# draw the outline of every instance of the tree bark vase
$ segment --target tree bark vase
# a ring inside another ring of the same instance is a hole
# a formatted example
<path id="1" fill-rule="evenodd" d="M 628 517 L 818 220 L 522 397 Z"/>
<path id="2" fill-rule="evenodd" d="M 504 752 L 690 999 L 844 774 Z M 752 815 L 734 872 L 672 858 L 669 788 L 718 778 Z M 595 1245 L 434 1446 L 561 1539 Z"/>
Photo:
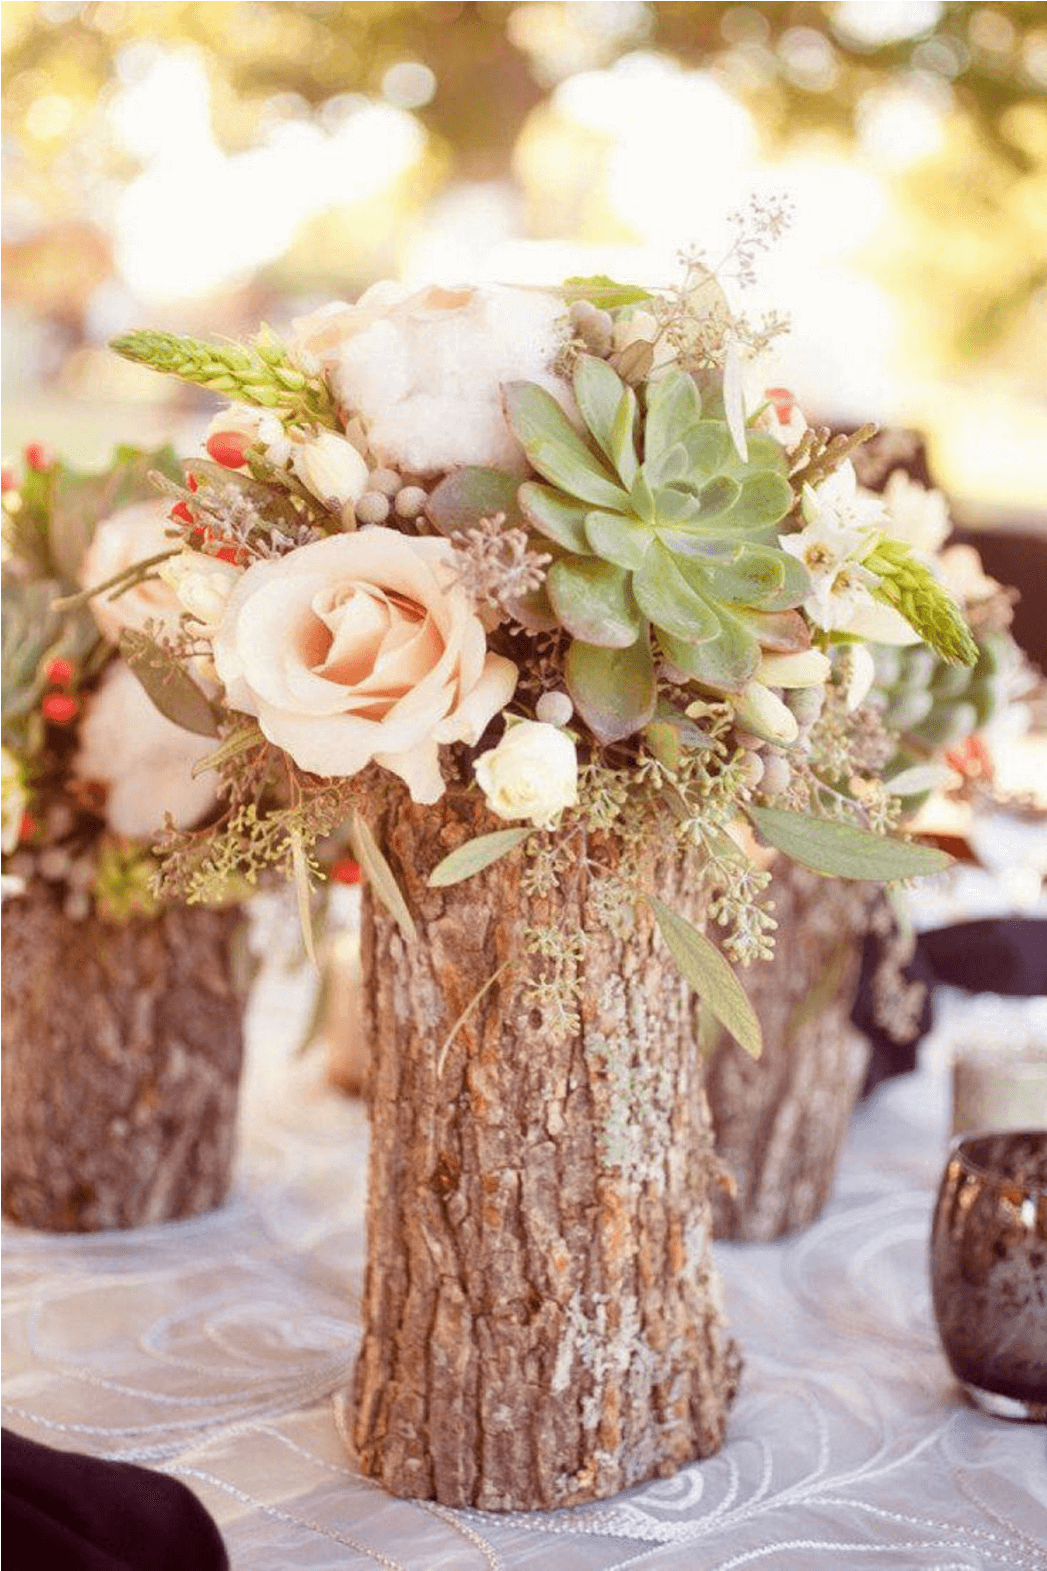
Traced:
<path id="1" fill-rule="evenodd" d="M 52 1231 L 88 1231 L 135 1227 L 198 1216 L 220 1205 L 230 1185 L 242 1052 L 242 997 L 234 979 L 234 937 L 242 916 L 237 910 L 171 909 L 152 919 L 110 925 L 94 915 L 76 923 L 64 915 L 58 893 L 40 882 L 3 907 L 2 1192 L 4 1216 L 24 1225 Z"/>
<path id="2" fill-rule="evenodd" d="M 613 871 L 619 849 L 610 837 L 590 837 L 586 859 L 548 896 L 525 893 L 519 853 L 452 889 L 428 889 L 427 874 L 451 848 L 497 825 L 474 794 L 449 792 L 438 808 L 417 807 L 401 794 L 383 809 L 375 831 L 418 923 L 419 940 L 408 943 L 384 910 L 365 893 L 362 949 L 365 1007 L 373 1049 L 370 1089 L 372 1130 L 363 1341 L 355 1372 L 353 1442 L 360 1467 L 394 1494 L 495 1510 L 551 1508 L 602 1498 L 711 1454 L 721 1445 L 740 1362 L 724 1327 L 712 1254 L 711 1192 L 716 1170 L 689 995 L 642 906 L 631 934 L 616 938 L 595 918 L 593 861 Z M 530 930 L 551 925 L 584 932 L 577 1025 L 558 1036 L 525 996 L 532 963 L 525 950 Z"/>
<path id="3" fill-rule="evenodd" d="M 742 979 L 761 1023 L 764 1045 L 760 1060 L 753 1061 L 731 1041 L 722 1038 L 707 1063 L 705 1084 L 716 1136 L 716 1149 L 733 1181 L 733 1191 L 721 1187 L 712 1198 L 717 1238 L 765 1242 L 810 1224 L 821 1212 L 830 1195 L 841 1149 L 868 1066 L 871 1044 L 849 1021 L 861 968 L 862 944 L 879 891 L 873 886 L 824 878 L 783 860 L 775 863 L 772 888 L 778 926 L 773 960 L 753 965 Z"/>

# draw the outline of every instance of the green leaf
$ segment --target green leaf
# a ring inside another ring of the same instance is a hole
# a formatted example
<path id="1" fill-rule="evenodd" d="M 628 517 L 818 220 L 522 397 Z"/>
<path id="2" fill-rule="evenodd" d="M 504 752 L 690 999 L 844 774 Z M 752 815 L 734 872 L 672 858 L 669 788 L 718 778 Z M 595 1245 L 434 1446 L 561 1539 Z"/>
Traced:
<path id="1" fill-rule="evenodd" d="M 556 400 L 537 384 L 524 381 L 507 383 L 503 391 L 507 419 L 534 469 L 569 495 L 596 506 L 619 510 L 627 503 L 626 495 L 574 430 Z"/>
<path id="2" fill-rule="evenodd" d="M 630 485 L 636 473 L 637 461 L 631 438 L 637 404 L 635 394 L 624 384 L 605 360 L 589 355 L 579 356 L 574 370 L 573 385 L 576 401 L 589 430 L 607 458 L 618 468 L 620 458 L 624 458 L 627 472 L 621 477 Z"/>
<path id="3" fill-rule="evenodd" d="M 208 698 L 192 678 L 146 634 L 137 630 L 124 628 L 120 638 L 120 652 L 154 705 L 166 718 L 187 731 L 204 736 L 215 737 L 219 735 L 218 726 Z"/>
<path id="4" fill-rule="evenodd" d="M 553 610 L 544 583 L 536 589 L 507 603 L 507 608 L 515 619 L 526 629 L 532 632 L 552 632 L 560 625 Z"/>
<path id="5" fill-rule="evenodd" d="M 651 753 L 665 768 L 674 771 L 678 768 L 683 752 L 680 731 L 670 723 L 660 720 L 654 720 L 643 729 L 644 744 Z"/>
<path id="6" fill-rule="evenodd" d="M 576 638 L 603 648 L 627 648 L 635 642 L 641 632 L 641 617 L 625 570 L 598 557 L 568 557 L 552 564 L 548 572 L 545 584 L 550 602 L 562 626 Z"/>
<path id="7" fill-rule="evenodd" d="M 707 481 L 723 473 L 733 473 L 729 463 L 733 453 L 730 434 L 726 424 L 719 421 L 703 420 L 689 429 L 680 439 L 688 452 L 690 477 L 697 482 Z"/>
<path id="8" fill-rule="evenodd" d="M 783 447 L 773 437 L 749 430 L 747 434 L 748 459 L 744 464 L 731 444 L 724 462 L 724 472 L 739 478 L 757 471 L 770 471 L 782 476 L 788 475 L 788 460 Z"/>
<path id="9" fill-rule="evenodd" d="M 610 457 L 624 485 L 629 488 L 634 483 L 639 466 L 636 450 L 635 433 L 638 407 L 636 397 L 631 388 L 623 384 L 623 390 L 610 435 Z"/>
<path id="10" fill-rule="evenodd" d="M 624 506 L 616 505 L 615 511 L 633 512 L 645 525 L 653 528 L 657 521 L 657 510 L 653 492 L 642 467 L 638 472 L 630 489 L 629 496 Z"/>
<path id="11" fill-rule="evenodd" d="M 736 454 L 743 464 L 748 464 L 749 456 L 745 418 L 745 405 L 742 364 L 736 338 L 732 333 L 727 340 L 723 369 L 722 392 L 725 418 L 729 428 Z"/>
<path id="12" fill-rule="evenodd" d="M 586 277 L 576 276 L 567 279 L 562 286 L 562 293 L 567 303 L 572 304 L 580 300 L 586 300 L 600 309 L 613 310 L 623 306 L 639 303 L 651 299 L 651 292 L 641 287 L 618 283 L 605 274 L 599 274 Z"/>
<path id="13" fill-rule="evenodd" d="M 577 709 L 600 742 L 608 744 L 633 734 L 649 722 L 655 711 L 656 691 L 654 664 L 646 633 L 627 650 L 611 650 L 576 641 L 568 651 L 565 663 L 566 684 Z"/>
<path id="14" fill-rule="evenodd" d="M 520 508 L 527 522 L 549 539 L 578 554 L 584 554 L 586 550 L 585 525 L 588 509 L 585 504 L 572 500 L 553 488 L 536 482 L 527 482 L 520 487 L 518 497 Z"/>
<path id="15" fill-rule="evenodd" d="M 783 654 L 800 652 L 811 647 L 811 634 L 809 625 L 799 612 L 793 610 L 768 612 L 733 606 L 732 612 L 753 635 L 763 651 Z"/>
<path id="16" fill-rule="evenodd" d="M 396 922 L 404 938 L 414 942 L 418 936 L 416 927 L 394 874 L 378 845 L 369 826 L 358 809 L 353 809 L 349 824 L 349 834 L 354 854 L 376 897 Z"/>
<path id="17" fill-rule="evenodd" d="M 243 753 L 264 744 L 266 739 L 257 725 L 252 722 L 247 725 L 239 728 L 226 738 L 222 745 L 212 753 L 201 759 L 193 766 L 191 773 L 196 778 L 212 770 L 217 770 L 224 764 L 239 756 Z"/>
<path id="18" fill-rule="evenodd" d="M 770 599 L 777 598 L 782 588 L 785 571 L 783 564 L 788 558 L 786 553 L 757 547 L 745 549 L 737 561 L 732 564 L 689 562 L 683 568 L 684 574 L 696 573 L 708 590 L 718 601 L 729 604 L 735 603 L 749 607 L 762 606 Z"/>
<path id="19" fill-rule="evenodd" d="M 308 862 L 301 829 L 296 827 L 289 831 L 292 856 L 292 868 L 301 933 L 306 954 L 314 969 L 319 970 L 313 930 L 311 903 L 311 888 Z"/>
<path id="20" fill-rule="evenodd" d="M 670 553 L 657 540 L 651 546 L 633 580 L 633 591 L 639 607 L 657 629 L 665 631 L 689 643 L 700 643 L 716 637 L 720 629 L 720 623 L 714 611 L 682 574 Z"/>
<path id="21" fill-rule="evenodd" d="M 896 840 L 847 824 L 783 809 L 748 806 L 743 809 L 763 838 L 799 864 L 819 873 L 842 878 L 887 881 L 936 874 L 952 865 L 952 858 L 934 847 Z"/>
<path id="22" fill-rule="evenodd" d="M 645 463 L 657 460 L 674 447 L 681 444 L 681 439 L 690 428 L 697 425 L 701 419 L 701 399 L 693 379 L 679 370 L 669 370 L 650 385 L 647 395 L 647 414 L 644 433 L 644 453 Z"/>
<path id="23" fill-rule="evenodd" d="M 720 520 L 732 509 L 739 499 L 740 489 L 735 481 L 723 475 L 704 485 L 700 489 L 682 484 L 666 484 L 656 491 L 657 525 L 674 527 L 682 531 L 705 531 Z"/>
<path id="24" fill-rule="evenodd" d="M 640 566 L 652 541 L 651 531 L 637 519 L 619 514 L 591 510 L 585 517 L 585 535 L 587 543 L 598 556 L 628 570 L 635 570 Z"/>
<path id="25" fill-rule="evenodd" d="M 732 520 L 736 527 L 748 529 L 770 527 L 781 521 L 793 505 L 793 493 L 786 479 L 781 475 L 768 470 L 762 470 L 743 479 L 741 494 L 735 509 L 735 516 Z"/>
<path id="26" fill-rule="evenodd" d="M 740 982 L 716 946 L 695 927 L 655 896 L 648 894 L 647 899 L 655 915 L 661 935 L 682 975 L 723 1028 L 755 1059 L 762 1053 L 762 1034 L 758 1018 Z"/>
<path id="27" fill-rule="evenodd" d="M 443 534 L 452 535 L 476 525 L 483 519 L 505 513 L 506 527 L 511 527 L 519 522 L 517 495 L 519 483 L 515 478 L 497 469 L 470 466 L 453 471 L 444 478 L 430 495 L 427 510 L 430 519 Z"/>
<path id="28" fill-rule="evenodd" d="M 739 692 L 756 671 L 760 658 L 760 645 L 741 620 L 723 608 L 718 608 L 720 630 L 715 638 L 698 644 L 686 642 L 660 632 L 658 641 L 667 660 L 686 675 L 708 686 L 727 692 Z"/>
<path id="29" fill-rule="evenodd" d="M 788 553 L 772 547 L 752 545 L 747 550 L 757 553 L 771 552 L 781 575 L 778 588 L 760 600 L 761 609 L 771 612 L 779 612 L 791 610 L 800 605 L 811 590 L 810 574 L 804 564 Z"/>
<path id="30" fill-rule="evenodd" d="M 502 858 L 522 843 L 532 832 L 531 828 L 518 827 L 497 831 L 474 838 L 456 849 L 438 863 L 429 876 L 428 883 L 431 888 L 448 887 L 469 878 Z"/>

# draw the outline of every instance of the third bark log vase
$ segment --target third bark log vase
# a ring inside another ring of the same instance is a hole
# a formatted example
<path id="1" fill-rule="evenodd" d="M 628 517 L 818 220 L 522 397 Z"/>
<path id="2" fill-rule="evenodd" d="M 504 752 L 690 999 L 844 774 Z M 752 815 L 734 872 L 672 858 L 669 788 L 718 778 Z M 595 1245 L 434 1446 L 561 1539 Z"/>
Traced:
<path id="1" fill-rule="evenodd" d="M 743 986 L 774 950 L 772 855 L 818 880 L 891 881 L 941 870 L 949 859 L 899 829 L 906 801 L 928 788 L 928 748 L 913 765 L 902 726 L 890 729 L 874 647 L 922 645 L 931 673 L 981 659 L 962 609 L 907 532 L 939 507 L 908 492 L 892 506 L 860 487 L 850 456 L 872 435 L 809 429 L 783 389 L 746 405 L 740 364 L 751 337 L 709 270 L 697 261 L 664 293 L 590 278 L 544 289 L 375 286 L 354 305 L 334 305 L 295 323 L 289 337 L 225 346 L 140 330 L 113 344 L 128 359 L 226 392 L 234 402 L 214 418 L 206 463 L 189 460 L 172 518 L 182 538 L 162 572 L 197 623 L 177 673 L 186 702 L 205 641 L 224 810 L 209 832 L 168 840 L 165 879 L 176 890 L 209 869 L 289 872 L 306 920 L 311 882 L 329 853 L 355 856 L 366 880 L 361 984 L 372 1047 L 373 1140 L 362 1348 L 351 1384 L 353 1464 L 398 1494 L 493 1509 L 546 1508 L 603 1497 L 706 1456 L 721 1444 L 739 1372 L 710 1249 L 717 1182 L 701 1054 L 717 1032 L 730 1053 L 760 1055 L 761 1025 Z M 773 204 L 743 220 L 751 242 L 778 227 Z M 811 955 L 845 986 L 848 966 L 817 941 Z M 136 642 L 128 657 L 147 682 L 157 655 Z M 755 1186 L 777 1182 L 783 1162 L 760 1156 Z M 811 1003 L 816 1014 L 836 1010 L 832 988 Z"/>

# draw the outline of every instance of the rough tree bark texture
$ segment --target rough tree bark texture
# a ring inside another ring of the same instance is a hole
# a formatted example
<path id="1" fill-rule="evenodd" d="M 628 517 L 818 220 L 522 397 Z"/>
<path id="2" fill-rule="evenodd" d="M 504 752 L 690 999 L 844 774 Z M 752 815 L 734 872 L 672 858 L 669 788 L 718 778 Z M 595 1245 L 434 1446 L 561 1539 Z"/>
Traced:
<path id="1" fill-rule="evenodd" d="M 4 1215 L 24 1225 L 50 1230 L 81 1231 L 139 1226 L 200 1215 L 219 1205 L 229 1187 L 242 1052 L 242 999 L 233 981 L 232 942 L 241 915 L 234 911 L 171 909 L 157 918 L 112 926 L 95 917 L 73 923 L 63 914 L 58 896 L 40 883 L 3 907 L 2 1190 Z"/>
<path id="2" fill-rule="evenodd" d="M 720 1041 L 707 1066 L 706 1087 L 716 1135 L 716 1150 L 738 1186 L 733 1197 L 723 1188 L 713 1196 L 716 1237 L 765 1242 L 813 1221 L 830 1195 L 839 1153 L 868 1064 L 870 1043 L 849 1021 L 860 969 L 862 941 L 879 890 L 871 886 L 823 878 L 782 860 L 774 866 L 773 893 L 778 924 L 774 960 L 753 965 L 742 978 L 763 1028 L 764 1051 L 755 1062 L 729 1040 Z"/>
<path id="3" fill-rule="evenodd" d="M 592 875 L 580 866 L 552 900 L 524 896 L 519 854 L 454 889 L 429 891 L 425 879 L 436 862 L 464 839 L 496 827 L 474 796 L 448 794 L 438 814 L 398 797 L 377 830 L 419 924 L 421 942 L 410 945 L 368 896 L 362 929 L 366 1008 L 373 1042 L 371 1159 L 363 1343 L 355 1374 L 355 1446 L 362 1469 L 396 1494 L 488 1509 L 550 1508 L 607 1496 L 717 1450 L 737 1381 L 739 1359 L 723 1325 L 711 1252 L 710 1192 L 715 1166 L 687 993 L 643 910 L 628 941 L 615 940 L 594 921 Z M 442 1045 L 462 1011 L 505 961 L 523 961 L 524 928 L 549 921 L 587 931 L 579 1028 L 559 1041 L 523 999 L 529 964 L 511 965 L 481 999 L 454 1038 L 441 1077 L 436 1072 Z M 617 848 L 593 839 L 589 853 L 613 867 Z"/>

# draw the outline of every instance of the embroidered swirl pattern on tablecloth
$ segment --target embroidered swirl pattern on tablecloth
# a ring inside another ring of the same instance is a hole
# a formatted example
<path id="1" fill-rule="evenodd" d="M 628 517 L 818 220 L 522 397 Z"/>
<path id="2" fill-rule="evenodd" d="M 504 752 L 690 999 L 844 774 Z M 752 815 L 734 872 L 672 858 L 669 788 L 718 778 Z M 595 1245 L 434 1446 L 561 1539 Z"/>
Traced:
<path id="1" fill-rule="evenodd" d="M 362 1108 L 324 1087 L 317 1060 L 294 1053 L 310 1005 L 305 981 L 272 965 L 253 998 L 238 1185 L 232 1203 L 212 1218 L 124 1235 L 53 1237 L 5 1229 L 5 1423 L 45 1443 L 160 1466 L 194 1487 L 223 1528 L 235 1571 L 346 1571 L 375 1565 L 412 1571 L 623 1571 L 627 1567 L 712 1571 L 764 1566 L 789 1571 L 896 1567 L 900 1571 L 1035 1571 L 1047 1567 L 1047 1454 L 1043 1428 L 1007 1425 L 966 1409 L 951 1379 L 931 1321 L 925 1266 L 930 1210 L 944 1151 L 944 1083 L 930 1070 L 883 1087 L 857 1116 L 833 1205 L 808 1233 L 774 1246 L 720 1246 L 728 1313 L 746 1355 L 745 1377 L 722 1453 L 671 1478 L 592 1507 L 550 1514 L 490 1516 L 393 1499 L 346 1469 L 338 1422 L 359 1333 L 357 1310 L 363 1269 L 366 1126 Z"/>

